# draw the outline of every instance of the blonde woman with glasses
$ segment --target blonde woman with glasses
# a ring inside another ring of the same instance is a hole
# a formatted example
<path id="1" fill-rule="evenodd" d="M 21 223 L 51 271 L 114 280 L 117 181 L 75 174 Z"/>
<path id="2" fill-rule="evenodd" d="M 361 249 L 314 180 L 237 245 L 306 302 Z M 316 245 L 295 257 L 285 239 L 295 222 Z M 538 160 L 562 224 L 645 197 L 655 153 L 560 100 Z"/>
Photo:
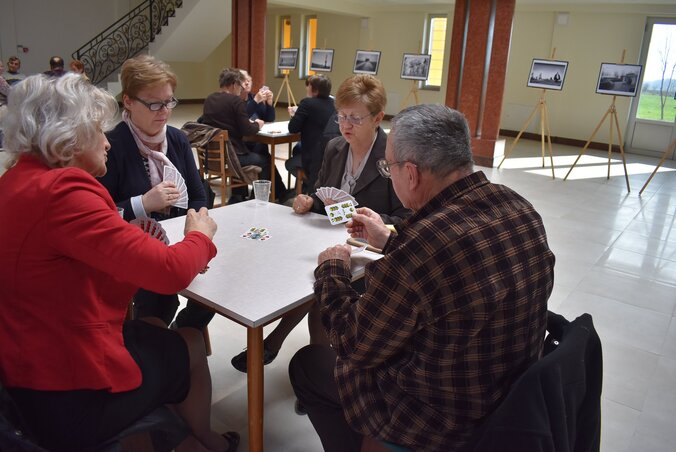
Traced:
<path id="1" fill-rule="evenodd" d="M 148 55 L 142 55 L 128 60 L 123 64 L 121 72 L 123 110 L 122 120 L 107 136 L 111 146 L 108 158 L 106 175 L 100 178 L 100 182 L 107 188 L 117 206 L 123 208 L 125 220 L 149 217 L 159 220 L 185 215 L 189 207 L 198 210 L 206 205 L 206 197 L 189 142 L 180 130 L 167 125 L 172 112 L 178 103 L 174 95 L 177 84 L 177 78 L 166 64 Z M 159 294 L 142 288 L 134 297 L 134 312 L 136 318 L 157 317 L 168 326 L 172 321 L 179 305 L 177 294 Z M 180 312 L 176 318 L 175 327 L 190 327 L 202 330 L 213 317 L 214 313 L 189 300 L 187 307 Z M 177 173 L 184 183 L 177 183 L 164 177 L 165 169 L 169 172 Z"/>

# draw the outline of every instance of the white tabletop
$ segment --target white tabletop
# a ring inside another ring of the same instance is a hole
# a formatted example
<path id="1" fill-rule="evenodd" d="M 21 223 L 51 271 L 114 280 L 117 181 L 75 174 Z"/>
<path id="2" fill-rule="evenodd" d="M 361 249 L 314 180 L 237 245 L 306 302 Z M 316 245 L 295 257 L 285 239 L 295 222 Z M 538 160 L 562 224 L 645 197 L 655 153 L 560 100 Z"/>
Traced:
<path id="1" fill-rule="evenodd" d="M 272 136 L 282 136 L 290 134 L 288 128 L 289 121 L 276 121 L 278 122 L 265 123 L 259 131 L 257 135 Z"/>
<path id="2" fill-rule="evenodd" d="M 331 226 L 326 216 L 312 213 L 297 215 L 288 207 L 272 203 L 258 204 L 254 200 L 210 210 L 210 214 L 218 224 L 218 231 L 213 239 L 219 254 L 210 262 L 208 271 L 196 277 L 187 289 L 180 294 L 195 299 L 214 308 L 218 312 L 246 326 L 257 327 L 266 324 L 312 298 L 314 277 L 318 254 L 329 246 L 345 243 L 348 235 L 344 225 Z M 183 237 L 184 216 L 161 222 L 171 242 L 175 243 Z M 381 256 L 366 250 L 352 255 L 353 278 L 363 275 L 364 265 L 369 261 L 377 259 Z M 240 237 L 252 227 L 263 227 L 267 229 L 271 239 L 264 241 L 247 239 Z"/>

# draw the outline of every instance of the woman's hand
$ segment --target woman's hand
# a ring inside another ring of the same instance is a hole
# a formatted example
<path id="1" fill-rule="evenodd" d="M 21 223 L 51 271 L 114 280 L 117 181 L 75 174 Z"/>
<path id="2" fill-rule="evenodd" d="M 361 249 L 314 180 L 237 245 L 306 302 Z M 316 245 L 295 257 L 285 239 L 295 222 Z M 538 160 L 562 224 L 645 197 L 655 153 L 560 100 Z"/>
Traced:
<path id="1" fill-rule="evenodd" d="M 300 194 L 294 199 L 293 208 L 294 212 L 298 214 L 304 214 L 310 211 L 314 203 L 313 197 L 304 194 Z"/>
<path id="2" fill-rule="evenodd" d="M 184 235 L 190 232 L 195 231 L 201 232 L 212 240 L 217 230 L 217 224 L 208 214 L 208 210 L 206 207 L 202 207 L 197 213 L 194 209 L 189 209 L 186 216 L 184 231 Z"/>
<path id="3" fill-rule="evenodd" d="M 366 239 L 367 243 L 372 246 L 381 249 L 385 246 L 391 232 L 384 223 L 379 214 L 368 208 L 358 208 L 353 215 L 352 220 L 348 221 L 346 225 L 351 237 Z"/>
<path id="4" fill-rule="evenodd" d="M 147 213 L 161 211 L 170 206 L 178 200 L 179 196 L 179 192 L 174 183 L 167 181 L 163 181 L 152 188 L 142 196 L 142 201 L 144 209 Z"/>

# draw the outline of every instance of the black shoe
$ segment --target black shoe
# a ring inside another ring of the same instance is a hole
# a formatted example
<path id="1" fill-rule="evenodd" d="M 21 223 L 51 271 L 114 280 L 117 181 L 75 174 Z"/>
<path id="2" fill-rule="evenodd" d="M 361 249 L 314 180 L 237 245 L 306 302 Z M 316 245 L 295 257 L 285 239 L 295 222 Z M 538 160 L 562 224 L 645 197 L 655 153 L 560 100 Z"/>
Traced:
<path id="1" fill-rule="evenodd" d="M 236 452 L 237 449 L 240 442 L 240 437 L 239 433 L 232 431 L 231 432 L 227 432 L 222 435 L 228 442 L 228 447 L 227 452 Z"/>
<path id="2" fill-rule="evenodd" d="M 304 405 L 299 401 L 301 400 L 296 399 L 294 405 L 294 410 L 296 414 L 301 416 L 303 415 L 307 415 L 307 410 L 306 412 Z"/>
<path id="3" fill-rule="evenodd" d="M 247 373 L 247 350 L 245 350 L 231 359 L 231 363 L 234 368 L 239 371 L 243 373 Z M 278 352 L 270 352 L 264 345 L 263 362 L 264 365 L 270 364 L 277 356 Z"/>

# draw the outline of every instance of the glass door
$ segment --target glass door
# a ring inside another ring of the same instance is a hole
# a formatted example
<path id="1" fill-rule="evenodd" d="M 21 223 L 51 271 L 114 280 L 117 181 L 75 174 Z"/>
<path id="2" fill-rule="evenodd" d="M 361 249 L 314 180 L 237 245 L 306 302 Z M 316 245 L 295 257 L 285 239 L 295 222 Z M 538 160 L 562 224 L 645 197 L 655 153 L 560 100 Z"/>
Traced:
<path id="1" fill-rule="evenodd" d="M 636 100 L 632 103 L 629 126 L 627 132 L 626 145 L 629 152 L 659 157 L 676 137 L 676 18 L 649 18 L 646 27 L 639 63 L 643 65 L 642 85 Z M 667 158 L 675 159 L 675 152 Z"/>

